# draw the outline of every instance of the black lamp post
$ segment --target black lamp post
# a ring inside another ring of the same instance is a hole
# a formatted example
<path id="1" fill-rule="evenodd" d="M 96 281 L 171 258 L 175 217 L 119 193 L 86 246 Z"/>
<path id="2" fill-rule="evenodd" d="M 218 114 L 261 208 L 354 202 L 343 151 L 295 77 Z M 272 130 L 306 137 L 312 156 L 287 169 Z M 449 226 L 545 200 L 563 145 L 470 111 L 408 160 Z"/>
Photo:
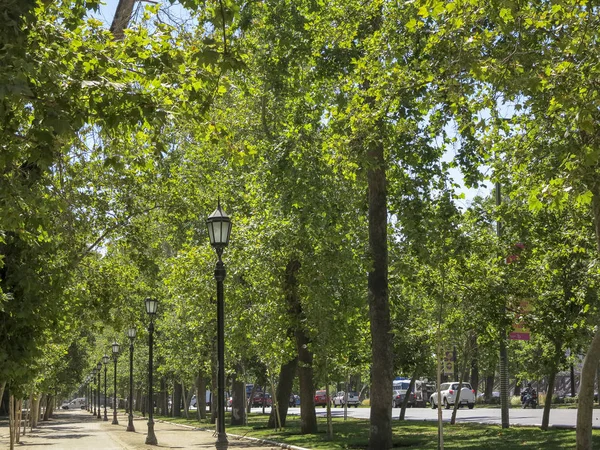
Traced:
<path id="1" fill-rule="evenodd" d="M 218 361 L 217 390 L 217 431 L 218 435 L 216 445 L 217 448 L 226 448 L 228 443 L 225 430 L 224 407 L 224 391 L 225 387 L 224 364 L 224 303 L 223 282 L 226 275 L 226 271 L 222 259 L 222 255 L 224 248 L 228 245 L 231 228 L 231 222 L 229 217 L 222 209 L 219 200 L 217 208 L 207 219 L 207 224 L 210 242 L 215 250 L 218 257 L 214 273 L 217 284 L 217 357 Z"/>
<path id="2" fill-rule="evenodd" d="M 116 404 L 117 400 L 117 362 L 119 351 L 119 345 L 116 341 L 112 343 L 112 353 L 114 364 L 114 381 L 113 404 L 113 418 L 112 425 L 118 425 Z"/>
<path id="3" fill-rule="evenodd" d="M 129 377 L 129 400 L 128 404 L 129 410 L 127 431 L 135 432 L 133 421 L 133 362 L 134 342 L 136 335 L 136 328 L 132 327 L 128 329 L 127 333 L 130 340 L 130 346 Z"/>
<path id="4" fill-rule="evenodd" d="M 85 395 L 86 399 L 86 411 L 89 411 L 90 409 L 90 377 L 89 374 L 86 378 L 86 391 Z"/>
<path id="5" fill-rule="evenodd" d="M 148 410 L 149 414 L 148 427 L 148 434 L 145 443 L 148 445 L 158 445 L 157 439 L 154 432 L 153 409 L 154 411 L 153 400 L 153 336 L 154 328 L 153 319 L 157 312 L 158 300 L 149 297 L 145 299 L 145 303 L 146 311 L 150 318 L 150 323 L 148 328 L 149 334 L 149 353 L 148 394 Z"/>
<path id="6" fill-rule="evenodd" d="M 96 381 L 96 376 L 97 370 L 94 366 L 94 369 L 92 370 L 92 374 L 91 391 L 90 391 L 92 398 L 92 404 L 90 408 L 90 413 L 91 411 L 94 416 L 96 415 L 96 397 L 94 388 L 94 384 Z M 93 407 L 93 412 L 92 409 L 92 405 Z"/>
<path id="7" fill-rule="evenodd" d="M 109 361 L 109 356 L 105 354 L 102 359 L 102 361 L 104 364 L 104 414 L 103 421 L 108 421 L 107 412 L 107 404 L 106 406 L 107 400 L 107 364 Z"/>
<path id="8" fill-rule="evenodd" d="M 101 375 L 102 363 L 100 362 L 96 365 L 98 377 L 97 384 L 97 418 L 100 419 L 102 418 L 101 414 L 100 403 L 101 380 Z"/>

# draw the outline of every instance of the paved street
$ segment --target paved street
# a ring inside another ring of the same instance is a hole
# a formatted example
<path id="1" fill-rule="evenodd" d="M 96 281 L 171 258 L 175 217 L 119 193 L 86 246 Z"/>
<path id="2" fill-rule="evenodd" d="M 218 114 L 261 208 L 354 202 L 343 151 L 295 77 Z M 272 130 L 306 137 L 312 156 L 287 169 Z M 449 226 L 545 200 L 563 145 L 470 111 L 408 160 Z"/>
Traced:
<path id="1" fill-rule="evenodd" d="M 124 415 L 119 417 L 119 425 L 111 425 L 113 412 L 109 411 L 109 421 L 105 422 L 94 418 L 84 410 L 79 411 L 58 411 L 54 419 L 47 422 L 40 422 L 40 426 L 31 433 L 21 436 L 21 443 L 15 447 L 20 450 L 37 450 L 44 448 L 59 450 L 120 450 L 157 449 L 155 448 L 184 450 L 191 449 L 215 449 L 215 440 L 212 431 L 206 431 L 164 423 L 155 422 L 155 432 L 159 445 L 155 446 L 145 445 L 146 429 L 146 419 L 141 418 L 134 421 L 136 432 L 126 432 L 127 419 Z M 229 448 L 234 449 L 246 448 L 256 450 L 281 450 L 278 446 L 229 437 Z M 9 431 L 5 420 L 0 427 L 0 448 L 5 449 L 9 448 Z"/>
<path id="2" fill-rule="evenodd" d="M 463 407 L 457 413 L 457 422 L 464 422 L 483 423 L 490 424 L 501 424 L 501 408 L 476 408 L 472 410 Z M 541 426 L 543 408 L 534 409 L 510 408 L 509 413 L 510 425 Z M 550 413 L 550 426 L 559 427 L 576 427 L 577 409 L 552 409 Z M 429 408 L 407 408 L 405 416 L 406 420 L 422 420 L 437 421 L 437 411 Z M 370 408 L 348 408 L 348 416 L 352 417 L 368 419 L 370 414 Z M 600 428 L 600 409 L 594 409 L 593 424 L 594 428 Z M 344 411 L 340 408 L 332 408 L 332 416 L 337 417 L 343 417 Z M 452 410 L 443 410 L 443 421 L 450 421 Z M 399 418 L 400 408 L 394 408 L 392 412 L 394 420 Z M 290 408 L 289 414 L 300 415 L 300 408 Z M 315 408 L 318 415 L 326 415 L 326 408 Z"/>

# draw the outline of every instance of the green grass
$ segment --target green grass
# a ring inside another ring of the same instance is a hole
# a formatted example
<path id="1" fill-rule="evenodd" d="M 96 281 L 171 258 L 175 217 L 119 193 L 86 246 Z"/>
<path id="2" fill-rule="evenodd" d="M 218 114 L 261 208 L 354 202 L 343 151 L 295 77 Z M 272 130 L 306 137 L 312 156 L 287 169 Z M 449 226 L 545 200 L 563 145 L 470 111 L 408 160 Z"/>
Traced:
<path id="1" fill-rule="evenodd" d="M 552 429 L 545 432 L 533 427 L 512 427 L 504 430 L 500 426 L 471 424 L 460 424 L 454 425 L 444 424 L 444 447 L 450 449 L 500 449 L 504 450 L 521 449 L 559 450 L 575 448 L 575 431 L 568 429 Z M 269 415 L 253 414 L 249 416 L 247 426 L 229 426 L 230 418 L 227 413 L 227 433 L 272 440 L 315 450 L 362 449 L 367 447 L 369 428 L 369 420 L 333 418 L 334 437 L 331 441 L 327 439 L 326 418 L 318 418 L 319 433 L 312 435 L 301 435 L 300 430 L 300 419 L 296 416 L 288 416 L 285 430 L 277 431 L 266 428 Z M 393 438 L 394 448 L 425 449 L 437 449 L 437 426 L 436 422 L 414 421 L 393 421 Z M 207 421 L 203 423 L 193 420 L 158 417 L 163 420 L 195 426 L 210 428 L 215 427 Z M 593 446 L 600 446 L 600 430 L 593 430 Z"/>

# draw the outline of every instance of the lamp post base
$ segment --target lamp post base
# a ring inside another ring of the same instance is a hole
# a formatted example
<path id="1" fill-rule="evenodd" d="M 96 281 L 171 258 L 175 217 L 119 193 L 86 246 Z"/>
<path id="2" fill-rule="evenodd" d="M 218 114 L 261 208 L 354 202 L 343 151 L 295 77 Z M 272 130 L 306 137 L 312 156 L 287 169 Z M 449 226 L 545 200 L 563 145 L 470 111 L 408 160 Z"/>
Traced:
<path id="1" fill-rule="evenodd" d="M 119 423 L 117 417 L 117 412 L 115 408 L 113 411 L 113 418 L 112 425 L 118 425 Z"/>
<path id="2" fill-rule="evenodd" d="M 102 419 L 101 413 L 99 409 L 97 413 L 97 418 L 100 419 Z"/>
<path id="3" fill-rule="evenodd" d="M 131 432 L 135 432 L 135 428 L 133 422 L 133 416 L 131 413 L 128 418 L 128 425 L 126 431 Z"/>
<path id="4" fill-rule="evenodd" d="M 108 418 L 106 408 L 104 411 L 103 421 L 108 421 Z"/>
<path id="5" fill-rule="evenodd" d="M 226 435 L 227 434 L 223 432 L 219 432 L 218 435 L 217 440 L 215 444 L 215 448 L 218 450 L 226 450 L 228 447 L 228 441 Z"/>
<path id="6" fill-rule="evenodd" d="M 147 445 L 158 445 L 157 439 L 154 433 L 154 423 L 151 419 L 148 422 L 148 432 L 145 443 Z"/>

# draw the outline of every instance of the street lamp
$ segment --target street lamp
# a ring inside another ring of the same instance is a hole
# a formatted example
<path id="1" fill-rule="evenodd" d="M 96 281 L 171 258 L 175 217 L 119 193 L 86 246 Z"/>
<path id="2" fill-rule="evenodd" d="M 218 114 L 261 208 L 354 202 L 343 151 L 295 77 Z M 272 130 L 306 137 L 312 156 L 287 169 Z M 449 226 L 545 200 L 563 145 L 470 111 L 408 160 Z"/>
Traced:
<path id="1" fill-rule="evenodd" d="M 97 413 L 97 419 L 101 419 L 100 401 L 101 381 L 101 375 L 102 363 L 98 361 L 97 367 L 96 365 L 98 377 L 97 382 L 97 391 L 96 389 L 97 395 L 97 404 L 98 408 Z"/>
<path id="2" fill-rule="evenodd" d="M 149 413 L 148 428 L 148 434 L 145 443 L 148 445 L 158 445 L 157 439 L 154 432 L 153 409 L 153 382 L 152 377 L 153 373 L 153 336 L 154 328 L 153 319 L 157 312 L 158 300 L 149 297 L 145 299 L 146 311 L 150 318 L 150 323 L 148 328 L 149 334 L 149 353 L 148 394 L 148 409 Z"/>
<path id="3" fill-rule="evenodd" d="M 106 406 L 107 400 L 107 364 L 109 361 L 109 356 L 105 354 L 102 359 L 102 361 L 104 364 L 104 416 L 103 421 L 108 421 L 107 412 L 107 404 Z"/>
<path id="4" fill-rule="evenodd" d="M 113 405 L 113 418 L 112 425 L 118 425 L 116 404 L 117 398 L 117 362 L 119 351 L 119 345 L 116 341 L 112 343 L 112 354 L 114 362 L 114 382 Z"/>
<path id="5" fill-rule="evenodd" d="M 215 249 L 218 259 L 215 267 L 214 276 L 217 283 L 217 348 L 218 369 L 217 382 L 218 386 L 217 393 L 217 430 L 218 434 L 216 448 L 226 448 L 228 443 L 225 430 L 224 407 L 224 391 L 225 387 L 224 366 L 224 303 L 223 282 L 226 275 L 226 271 L 221 257 L 224 249 L 228 245 L 231 229 L 231 222 L 229 217 L 221 208 L 220 201 L 218 201 L 217 209 L 208 217 L 206 222 L 211 246 Z"/>
<path id="6" fill-rule="evenodd" d="M 130 340 L 130 346 L 129 377 L 129 403 L 128 401 L 129 411 L 127 431 L 135 432 L 133 421 L 133 362 L 134 342 L 136 335 L 136 328 L 132 327 L 128 329 L 127 334 Z"/>
<path id="7" fill-rule="evenodd" d="M 94 384 L 96 381 L 96 377 L 97 369 L 94 367 L 92 371 L 92 375 L 91 390 L 90 392 L 92 397 L 92 404 L 90 407 L 90 411 L 95 417 L 96 413 L 96 397 L 94 389 Z M 93 407 L 93 412 L 92 409 L 92 405 Z"/>

